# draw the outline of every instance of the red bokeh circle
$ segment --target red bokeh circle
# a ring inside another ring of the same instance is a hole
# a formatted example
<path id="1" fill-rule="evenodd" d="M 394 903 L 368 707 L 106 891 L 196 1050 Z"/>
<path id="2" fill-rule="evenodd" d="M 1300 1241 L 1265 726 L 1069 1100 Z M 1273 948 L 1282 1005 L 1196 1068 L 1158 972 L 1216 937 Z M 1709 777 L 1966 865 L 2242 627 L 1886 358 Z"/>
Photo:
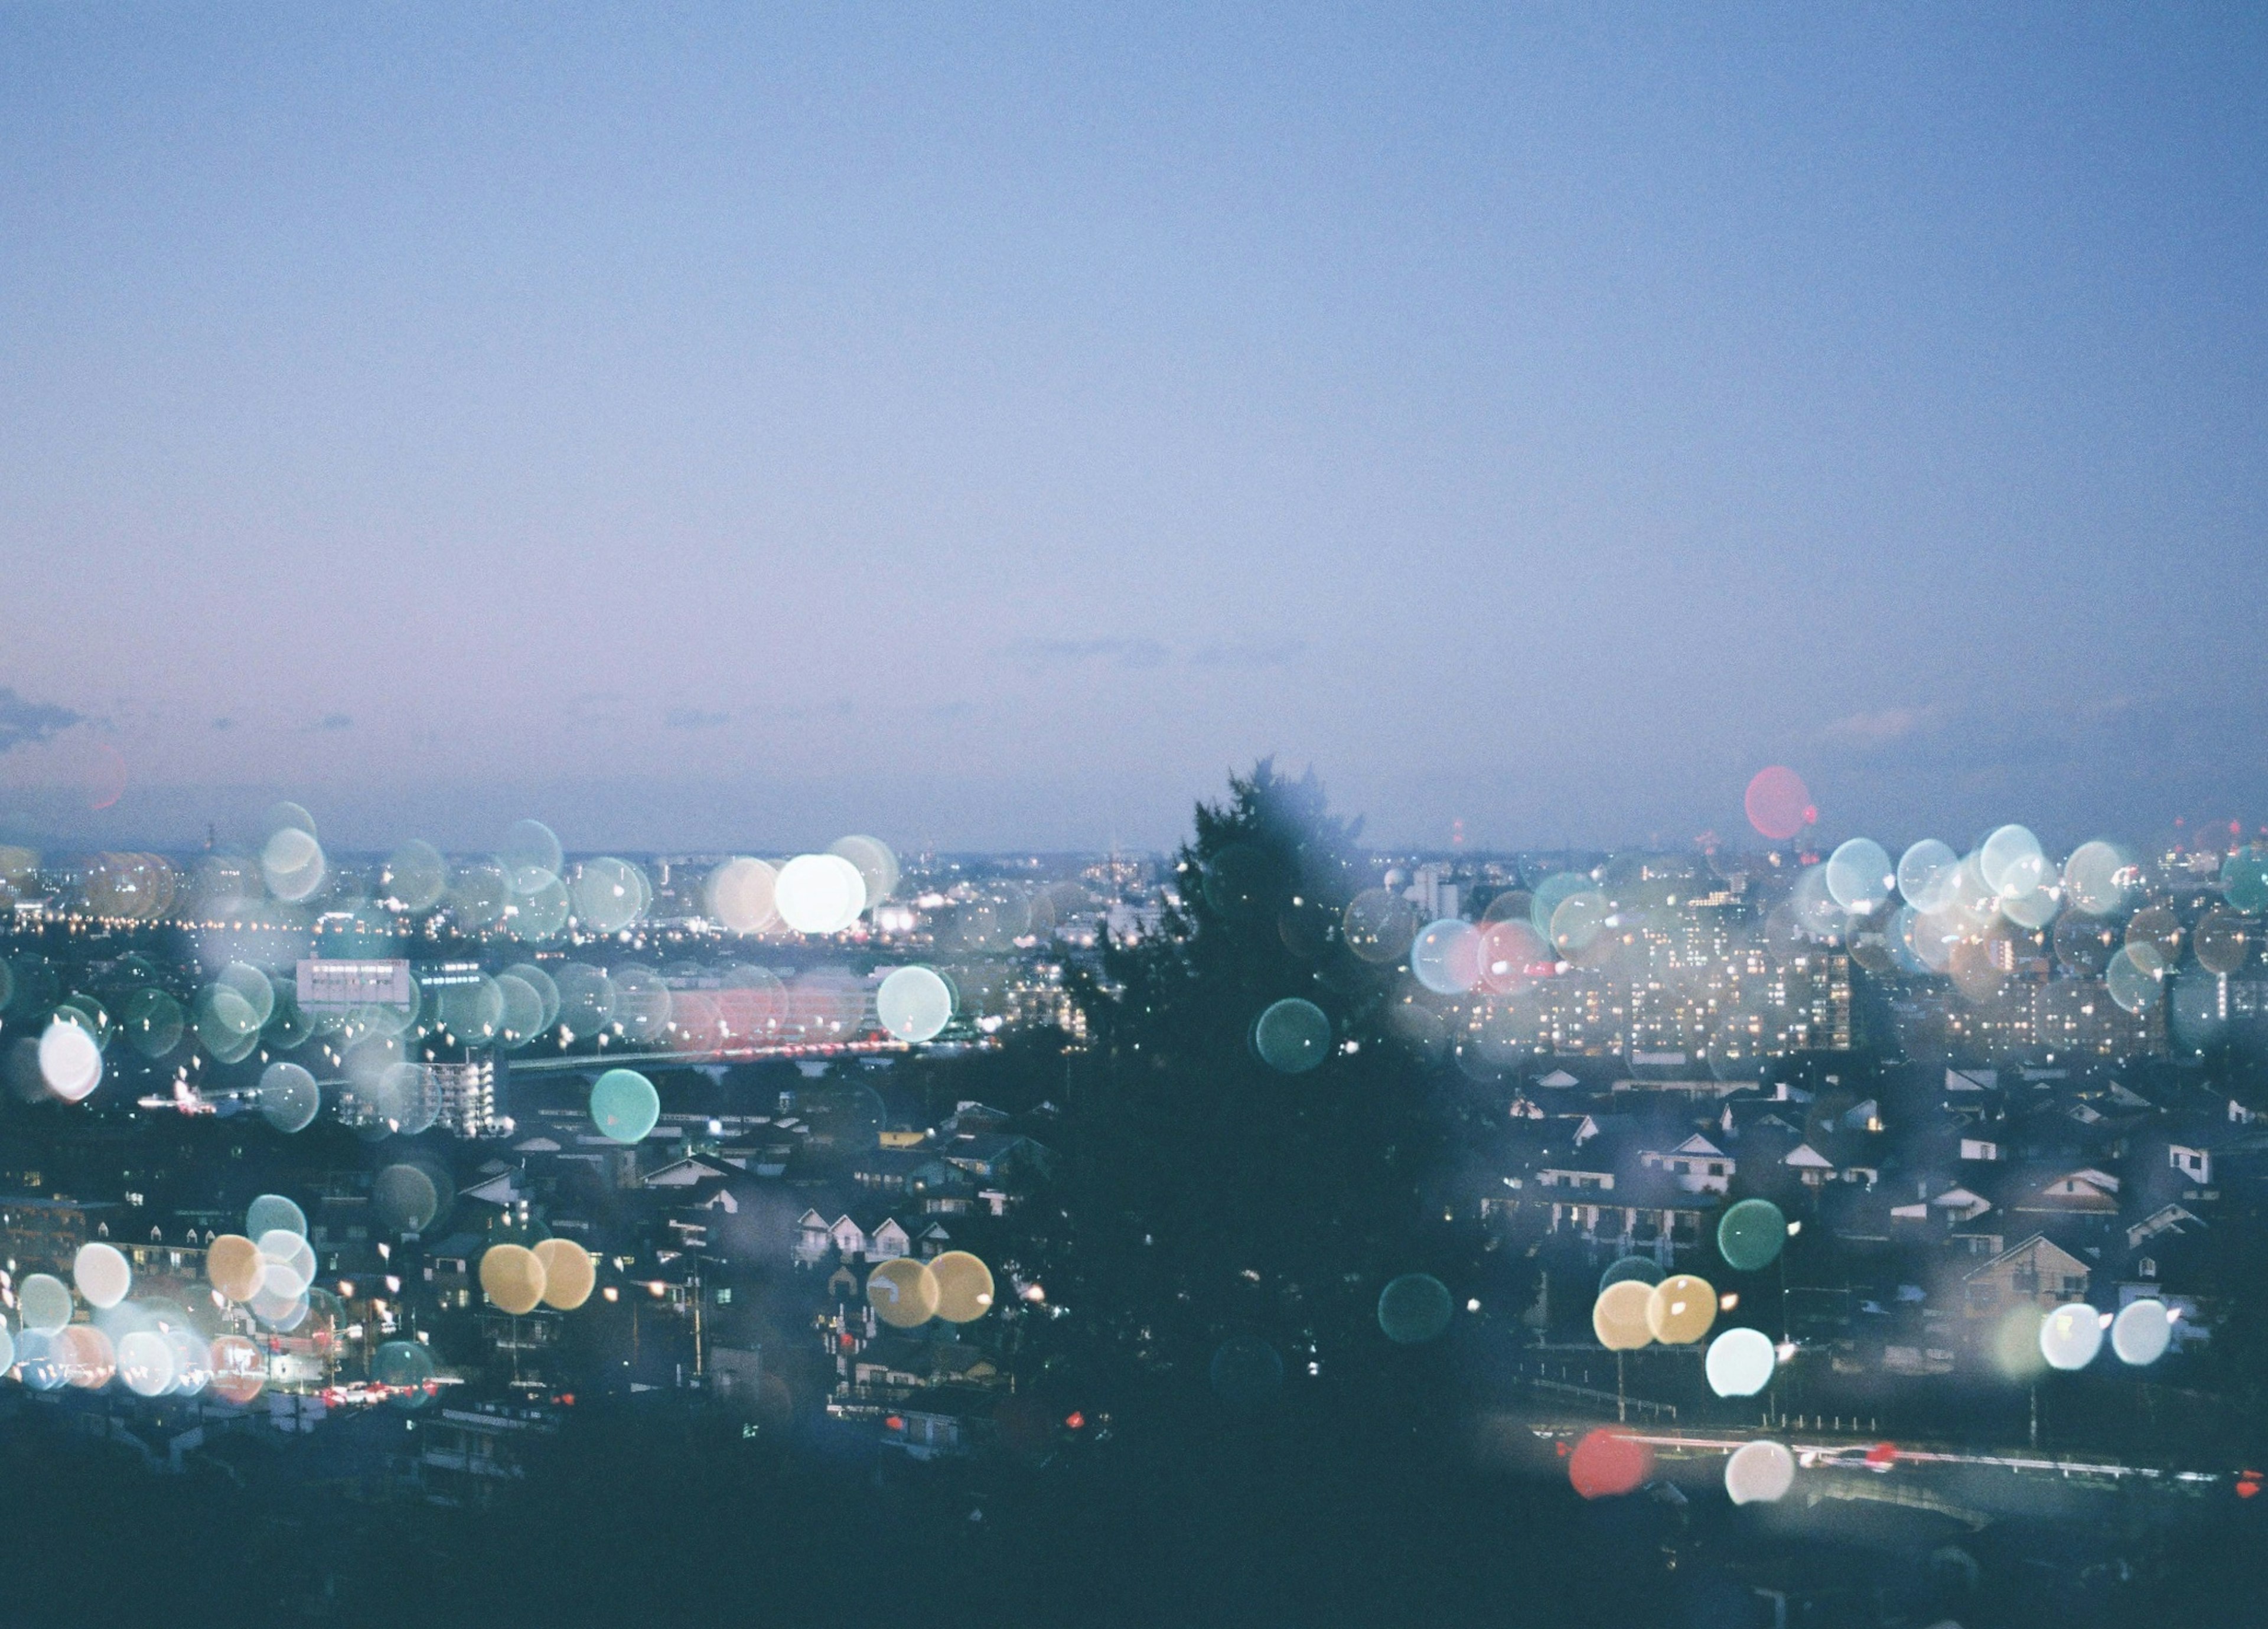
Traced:
<path id="1" fill-rule="evenodd" d="M 1753 827 L 1766 838 L 1784 842 L 1816 820 L 1817 813 L 1806 784 L 1792 769 L 1775 764 L 1760 770 L 1749 784 L 1744 799 L 1745 814 Z"/>
<path id="2" fill-rule="evenodd" d="M 1576 1492 L 1587 1500 L 1630 1493 L 1646 1483 L 1653 1473 L 1653 1455 L 1650 1448 L 1621 1431 L 1602 1427 L 1587 1434 L 1578 1445 L 1569 1462 L 1569 1478 Z"/>

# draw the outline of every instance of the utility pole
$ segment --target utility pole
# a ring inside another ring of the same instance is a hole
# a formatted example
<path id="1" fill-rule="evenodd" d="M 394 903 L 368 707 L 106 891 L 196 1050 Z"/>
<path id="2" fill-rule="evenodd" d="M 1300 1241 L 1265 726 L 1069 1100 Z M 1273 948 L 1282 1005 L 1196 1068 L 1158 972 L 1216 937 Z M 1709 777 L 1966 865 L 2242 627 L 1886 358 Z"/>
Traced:
<path id="1" fill-rule="evenodd" d="M 696 1254 L 692 1257 L 693 1269 L 693 1326 L 695 1366 L 694 1370 L 696 1382 L 700 1382 L 705 1373 L 703 1303 L 705 1294 L 701 1267 L 703 1257 Z"/>

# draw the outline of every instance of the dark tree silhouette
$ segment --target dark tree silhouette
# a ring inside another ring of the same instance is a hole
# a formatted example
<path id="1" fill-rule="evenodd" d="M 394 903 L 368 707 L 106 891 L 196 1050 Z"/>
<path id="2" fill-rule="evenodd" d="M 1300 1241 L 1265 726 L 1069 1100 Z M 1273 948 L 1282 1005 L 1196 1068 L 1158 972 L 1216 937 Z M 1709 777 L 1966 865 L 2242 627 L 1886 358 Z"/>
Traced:
<path id="1" fill-rule="evenodd" d="M 1371 882 L 1356 823 L 1332 817 L 1313 772 L 1288 779 L 1263 759 L 1249 777 L 1233 777 L 1226 801 L 1197 807 L 1194 837 L 1175 857 L 1170 898 L 1154 931 L 1105 947 L 1101 977 L 1079 989 L 1094 1044 L 1077 1109 L 1079 1186 L 1089 1302 L 1147 1367 L 1201 1366 L 1222 1338 L 1245 1331 L 1322 1357 L 1379 1338 L 1373 1310 L 1386 1279 L 1428 1265 L 1419 1178 L 1437 1161 L 1441 1131 L 1426 1068 L 1386 1031 L 1392 974 L 1351 954 L 1340 927 L 1346 904 Z M 1254 1026 L 1273 1003 L 1295 999 L 1314 1004 L 1330 1021 L 1331 1049 L 1314 1068 L 1287 1073 L 1260 1056 Z"/>

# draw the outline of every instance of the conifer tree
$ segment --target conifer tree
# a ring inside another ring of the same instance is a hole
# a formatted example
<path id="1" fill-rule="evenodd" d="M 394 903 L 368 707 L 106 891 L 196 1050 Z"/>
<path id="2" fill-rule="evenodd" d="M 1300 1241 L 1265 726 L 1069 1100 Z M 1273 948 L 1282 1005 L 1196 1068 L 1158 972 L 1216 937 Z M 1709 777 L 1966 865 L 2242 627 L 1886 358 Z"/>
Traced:
<path id="1" fill-rule="evenodd" d="M 1094 1050 L 1079 1109 L 1084 1242 L 1090 1299 L 1119 1322 L 1123 1342 L 1151 1367 L 1201 1365 L 1222 1338 L 1251 1332 L 1287 1349 L 1329 1351 L 1379 1338 L 1373 1313 L 1383 1281 L 1421 1264 L 1419 1177 L 1436 1158 L 1440 1133 L 1425 1067 L 1386 1030 L 1395 973 L 1351 954 L 1343 924 L 1349 902 L 1373 883 L 1354 823 L 1331 816 L 1313 771 L 1289 779 L 1263 759 L 1249 776 L 1233 777 L 1226 800 L 1197 807 L 1194 837 L 1175 856 L 1161 918 L 1151 932 L 1106 945 L 1101 978 L 1081 988 Z M 1329 1043 L 1270 1062 L 1255 1036 L 1262 1016 L 1283 1001 L 1309 1002 L 1329 1021 Z"/>

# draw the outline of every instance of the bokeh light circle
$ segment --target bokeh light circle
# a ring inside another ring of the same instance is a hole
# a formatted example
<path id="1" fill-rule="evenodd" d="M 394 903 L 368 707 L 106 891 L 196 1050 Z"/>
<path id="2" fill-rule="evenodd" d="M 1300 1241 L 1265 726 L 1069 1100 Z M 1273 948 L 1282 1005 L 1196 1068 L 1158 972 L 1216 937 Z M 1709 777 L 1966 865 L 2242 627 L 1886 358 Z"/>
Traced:
<path id="1" fill-rule="evenodd" d="M 936 1316 L 946 1322 L 959 1324 L 972 1323 L 984 1316 L 994 1305 L 995 1286 L 993 1276 L 986 1264 L 970 1252 L 956 1250 L 941 1253 L 929 1264 L 938 1291 Z"/>
<path id="2" fill-rule="evenodd" d="M 557 1020 L 573 1039 L 583 1039 L 600 1032 L 613 1021 L 617 996 L 613 982 L 603 969 L 581 962 L 571 962 L 560 967 L 555 979 L 559 999 Z"/>
<path id="3" fill-rule="evenodd" d="M 47 1392 L 60 1389 L 66 1382 L 62 1351 L 55 1335 L 26 1327 L 16 1346 L 16 1374 L 21 1383 L 33 1391 Z"/>
<path id="4" fill-rule="evenodd" d="M 1825 867 L 1825 881 L 1830 895 L 1848 914 L 1867 914 L 1889 900 L 1898 888 L 1890 857 L 1881 845 L 1863 837 L 1845 841 L 1830 855 Z"/>
<path id="5" fill-rule="evenodd" d="M 519 962 L 509 966 L 498 978 L 500 985 L 504 977 L 513 977 L 536 995 L 539 1004 L 537 1021 L 534 1028 L 524 1033 L 530 1036 L 548 1031 L 558 1021 L 562 1000 L 557 983 L 546 970 L 530 962 Z"/>
<path id="6" fill-rule="evenodd" d="M 1550 975 L 1556 957 L 1525 915 L 1486 924 L 1482 929 L 1478 959 L 1482 985 L 1493 994 L 1510 994 L 1529 988 L 1536 978 Z"/>
<path id="7" fill-rule="evenodd" d="M 1792 1489 L 1797 1467 L 1791 1451 L 1780 1443 L 1761 1440 L 1747 1443 L 1728 1456 L 1725 1471 L 1725 1488 L 1735 1505 L 1777 1502 Z"/>
<path id="8" fill-rule="evenodd" d="M 1728 1265 L 1740 1272 L 1760 1272 L 1779 1256 L 1788 1235 L 1786 1218 L 1773 1201 L 1751 1198 L 1734 1204 L 1720 1218 L 1718 1231 L 1718 1250 Z"/>
<path id="9" fill-rule="evenodd" d="M 927 1264 L 909 1257 L 899 1257 L 880 1263 L 870 1273 L 866 1286 L 867 1299 L 882 1322 L 900 1330 L 917 1328 L 937 1316 L 939 1301 L 939 1286 Z"/>
<path id="10" fill-rule="evenodd" d="M 99 1043 L 86 1027 L 60 1017 L 51 1021 L 40 1037 L 37 1048 L 37 1062 L 40 1080 L 49 1092 L 64 1102 L 76 1102 L 85 1100 L 101 1083 L 103 1063 Z"/>
<path id="11" fill-rule="evenodd" d="M 459 864 L 449 877 L 446 897 L 451 916 L 465 930 L 476 932 L 494 926 L 501 921 L 512 897 L 506 866 L 500 860 L 475 859 Z"/>
<path id="12" fill-rule="evenodd" d="M 650 1080 L 635 1070 L 618 1068 L 606 1071 L 593 1082 L 589 1106 L 590 1117 L 599 1131 L 614 1141 L 627 1144 L 641 1141 L 652 1131 L 659 1115 L 659 1095 Z"/>
<path id="13" fill-rule="evenodd" d="M 1655 1286 L 1639 1278 L 1623 1279 L 1605 1286 L 1595 1299 L 1592 1317 L 1594 1333 L 1603 1346 L 1613 1351 L 1636 1350 L 1653 1344 L 1654 1338 L 1647 1312 Z"/>
<path id="14" fill-rule="evenodd" d="M 2027 1381 L 2039 1375 L 2044 1364 L 2040 1338 L 2044 1319 L 2040 1308 L 2026 1301 L 2010 1308 L 1994 1325 L 1989 1351 L 1994 1370 L 2008 1380 Z"/>
<path id="15" fill-rule="evenodd" d="M 2065 913 L 2055 925 L 2051 943 L 2057 961 L 2067 969 L 2081 974 L 2100 976 L 2121 943 L 2117 931 L 2102 918 L 2075 910 Z"/>
<path id="16" fill-rule="evenodd" d="M 1342 915 L 1341 935 L 1350 952 L 1362 960 L 1380 966 L 1397 962 L 1408 952 L 1419 924 L 1413 903 L 1382 888 L 1364 890 L 1352 896 Z"/>
<path id="17" fill-rule="evenodd" d="M 312 1246 L 304 1236 L 285 1228 L 276 1228 L 263 1234 L 254 1242 L 263 1261 L 271 1264 L 279 1264 L 289 1267 L 303 1286 L 312 1283 L 316 1271 L 316 1262 Z"/>
<path id="18" fill-rule="evenodd" d="M 2088 1303 L 2073 1301 L 2051 1309 L 2041 1323 L 2038 1339 L 2040 1354 L 2052 1368 L 2073 1372 L 2084 1367 L 2095 1359 L 2102 1343 L 2102 1316 Z"/>
<path id="19" fill-rule="evenodd" d="M 932 1040 L 946 1028 L 953 1014 L 954 993 L 941 976 L 927 967 L 913 966 L 895 969 L 881 981 L 875 996 L 876 1017 L 884 1028 L 896 1039 L 917 1043 Z"/>
<path id="20" fill-rule="evenodd" d="M 705 890 L 709 914 L 731 932 L 744 935 L 760 933 L 777 924 L 780 918 L 776 905 L 777 871 L 765 861 L 749 857 L 735 857 L 722 863 L 711 873 Z"/>
<path id="21" fill-rule="evenodd" d="M 381 871 L 379 881 L 387 897 L 397 903 L 405 912 L 420 913 L 438 906 L 448 889 L 449 873 L 446 859 L 434 846 L 422 840 L 412 839 L 395 851 Z"/>
<path id="22" fill-rule="evenodd" d="M 1381 1290 L 1376 1314 L 1381 1329 L 1391 1341 L 1403 1345 L 1421 1344 L 1436 1338 L 1447 1329 L 1454 1310 L 1449 1291 L 1439 1279 L 1424 1273 L 1411 1273 L 1395 1278 Z"/>
<path id="23" fill-rule="evenodd" d="M 1650 1288 L 1666 1277 L 1664 1269 L 1650 1257 L 1632 1256 L 1617 1258 L 1602 1272 L 1599 1287 L 1602 1294 L 1611 1285 L 1627 1280 L 1635 1280 Z"/>
<path id="24" fill-rule="evenodd" d="M 1799 775 L 1785 766 L 1774 765 L 1760 770 L 1750 781 L 1744 794 L 1744 811 L 1753 829 L 1770 840 L 1783 841 L 1792 838 L 1818 817 L 1809 791 Z"/>
<path id="25" fill-rule="evenodd" d="M 320 1108 L 320 1091 L 311 1072 L 298 1063 L 281 1060 L 269 1065 L 262 1074 L 257 1095 L 261 1115 L 276 1130 L 289 1134 L 305 1130 L 314 1119 Z"/>
<path id="26" fill-rule="evenodd" d="M 286 1331 L 296 1327 L 308 1311 L 308 1285 L 307 1279 L 288 1264 L 270 1260 L 263 1266 L 261 1286 L 247 1304 L 256 1318 L 273 1328 Z"/>
<path id="27" fill-rule="evenodd" d="M 1651 1448 L 1623 1430 L 1603 1427 L 1588 1432 L 1577 1445 L 1569 1459 L 1570 1482 L 1580 1496 L 1587 1500 L 1625 1495 L 1644 1485 L 1653 1476 L 1653 1458 Z"/>
<path id="28" fill-rule="evenodd" d="M 548 1284 L 541 1260 L 528 1248 L 510 1242 L 490 1245 L 480 1258 L 478 1274 L 482 1288 L 488 1300 L 509 1315 L 520 1316 L 532 1312 L 543 1300 Z"/>
<path id="29" fill-rule="evenodd" d="M 506 870 L 507 881 L 526 872 L 540 872 L 556 877 L 563 868 L 564 853 L 559 838 L 546 824 L 532 818 L 522 818 L 508 828 L 497 856 Z"/>
<path id="30" fill-rule="evenodd" d="M 60 1279 L 47 1273 L 35 1273 L 25 1279 L 18 1290 L 18 1310 L 24 1330 L 47 1335 L 55 1334 L 70 1323 L 75 1306 L 70 1289 Z"/>
<path id="31" fill-rule="evenodd" d="M 1772 1378 L 1777 1360 L 1773 1342 L 1762 1331 L 1747 1326 L 1727 1329 L 1711 1342 L 1705 1358 L 1705 1375 L 1712 1391 L 1720 1397 L 1749 1397 L 1761 1392 Z"/>
<path id="32" fill-rule="evenodd" d="M 2228 905 L 2232 910 L 2252 916 L 2268 912 L 2268 855 L 2255 848 L 2247 848 L 2230 854 L 2221 866 L 2220 881 Z"/>
<path id="33" fill-rule="evenodd" d="M 1654 1339 L 1668 1345 L 1692 1345 L 1704 1338 L 1713 1324 L 1719 1308 L 1716 1291 L 1705 1280 L 1690 1274 L 1675 1274 L 1665 1279 L 1650 1291 L 1646 1319 Z"/>
<path id="34" fill-rule="evenodd" d="M 271 1193 L 260 1195 L 252 1201 L 247 1211 L 246 1234 L 256 1241 L 270 1232 L 281 1230 L 306 1237 L 307 1222 L 304 1213 L 297 1204 L 286 1197 Z"/>
<path id="35" fill-rule="evenodd" d="M 518 1050 L 547 1029 L 545 1000 L 536 988 L 516 973 L 508 971 L 497 976 L 493 983 L 499 997 L 501 1012 L 497 1040 L 509 1050 Z"/>
<path id="36" fill-rule="evenodd" d="M 116 1351 L 107 1332 L 94 1324 L 73 1324 L 60 1331 L 55 1338 L 56 1350 L 63 1364 L 66 1379 L 70 1385 L 87 1390 L 98 1390 L 107 1384 L 116 1373 Z"/>
<path id="37" fill-rule="evenodd" d="M 1800 933 L 1813 940 L 1826 940 L 1839 936 L 1847 925 L 1848 914 L 1837 903 L 1828 889 L 1825 866 L 1817 865 L 1806 867 L 1799 875 L 1786 906 Z"/>
<path id="38" fill-rule="evenodd" d="M 541 944 L 557 936 L 566 925 L 573 905 L 565 884 L 554 873 L 529 870 L 515 873 L 515 884 L 506 912 L 507 926 L 515 938 L 525 943 Z"/>
<path id="39" fill-rule="evenodd" d="M 379 1171 L 372 1183 L 372 1203 L 377 1216 L 388 1231 L 401 1235 L 422 1235 L 432 1225 L 441 1207 L 441 1189 L 432 1175 L 416 1163 L 391 1163 Z"/>
<path id="40" fill-rule="evenodd" d="M 270 891 L 279 899 L 292 903 L 306 902 L 320 890 L 327 874 L 326 859 L 320 844 L 313 834 L 296 826 L 284 826 L 273 832 L 263 844 L 259 858 L 261 875 Z"/>
<path id="41" fill-rule="evenodd" d="M 248 1236 L 227 1233 L 213 1239 L 207 1247 L 206 1258 L 207 1276 L 213 1287 L 231 1301 L 247 1303 L 258 1293 L 266 1264 L 256 1243 Z"/>
<path id="42" fill-rule="evenodd" d="M 221 1398 L 242 1407 L 257 1399 L 264 1388 L 269 1375 L 266 1358 L 251 1340 L 238 1334 L 224 1334 L 210 1343 L 211 1390 Z"/>
<path id="43" fill-rule="evenodd" d="M 884 903 L 895 893 L 900 878 L 900 865 L 890 846 L 870 836 L 846 836 L 829 845 L 828 853 L 850 862 L 858 871 L 862 883 L 863 908 L 868 909 Z"/>
<path id="44" fill-rule="evenodd" d="M 415 1340 L 394 1340 L 381 1345 L 372 1360 L 372 1380 L 387 1389 L 389 1404 L 401 1409 L 414 1410 L 423 1407 L 437 1390 L 437 1365 L 425 1345 Z"/>
<path id="45" fill-rule="evenodd" d="M 162 1396 L 174 1389 L 176 1360 L 174 1349 L 163 1335 L 151 1330 L 133 1330 L 123 1335 L 116 1343 L 118 1376 L 129 1390 L 145 1398 Z"/>
<path id="46" fill-rule="evenodd" d="M 542 1274 L 541 1302 L 561 1311 L 573 1311 L 585 1304 L 595 1287 L 596 1263 L 588 1250 L 579 1242 L 554 1236 L 537 1242 L 531 1249 Z"/>
<path id="47" fill-rule="evenodd" d="M 1303 1073 L 1318 1066 L 1328 1058 L 1332 1044 L 1332 1026 L 1327 1014 L 1311 1001 L 1291 997 L 1270 1004 L 1255 1022 L 1253 1036 L 1255 1050 L 1270 1067 L 1285 1073 Z"/>
<path id="48" fill-rule="evenodd" d="M 2250 957 L 2252 934 L 2249 923 L 2234 910 L 2218 906 L 2205 913 L 2191 930 L 2191 951 L 2199 964 L 2213 973 L 2224 976 L 2240 973 Z"/>
<path id="49" fill-rule="evenodd" d="M 2180 918 L 2171 909 L 2155 904 L 2136 911 L 2128 920 L 2124 939 L 2128 947 L 2146 947 L 2155 952 L 2164 968 L 2169 969 L 2178 962 L 2183 932 Z"/>
<path id="50" fill-rule="evenodd" d="M 2112 955 L 2105 969 L 2104 982 L 2111 999 L 2124 1012 L 2139 1015 L 2157 1003 L 2167 969 L 2165 961 L 2152 945 L 2145 941 L 2124 945 Z"/>
<path id="51" fill-rule="evenodd" d="M 651 888 L 643 871 L 634 864 L 614 857 L 601 857 L 581 864 L 571 891 L 575 918 L 585 931 L 602 935 L 621 932 L 642 919 L 652 900 Z"/>
<path id="52" fill-rule="evenodd" d="M 144 1058 L 153 1061 L 166 1056 L 179 1045 L 185 1031 L 186 1019 L 180 1003 L 163 989 L 145 988 L 133 991 L 122 1004 L 120 1011 L 121 1028 L 129 1045 Z"/>
<path id="53" fill-rule="evenodd" d="M 92 1241 L 78 1249 L 73 1264 L 73 1278 L 81 1296 L 92 1307 L 102 1310 L 114 1308 L 125 1299 L 131 1288 L 132 1274 L 125 1257 L 111 1244 Z"/>
<path id="54" fill-rule="evenodd" d="M 848 928 L 855 922 L 865 906 L 865 883 L 857 866 L 838 854 L 805 854 L 793 858 L 779 870 L 775 887 L 775 905 L 783 921 L 796 932 L 814 935 L 832 934 Z"/>
<path id="55" fill-rule="evenodd" d="M 1562 959 L 1573 959 L 1592 947 L 1613 918 L 1612 907 L 1603 894 L 1596 889 L 1587 888 L 1561 899 L 1553 910 L 1548 936 L 1552 947 Z"/>
<path id="56" fill-rule="evenodd" d="M 2112 915 L 2127 908 L 2139 888 L 2139 873 L 2132 856 L 2115 844 L 2099 840 L 2081 844 L 2066 859 L 2062 873 L 2066 897 L 2073 909 L 2096 917 Z"/>
<path id="57" fill-rule="evenodd" d="M 2173 1326 L 2167 1304 L 2154 1298 L 2140 1298 L 2126 1305 L 2114 1318 L 2110 1340 L 2117 1360 L 2130 1366 L 2142 1367 L 2153 1364 L 2164 1355 L 2171 1343 Z"/>
<path id="58" fill-rule="evenodd" d="M 1948 844 L 1933 837 L 1912 844 L 1900 859 L 1896 873 L 1899 892 L 1916 912 L 1924 914 L 1944 910 L 1958 897 L 1961 858 Z"/>
<path id="59" fill-rule="evenodd" d="M 1454 918 L 1432 922 L 1416 935 L 1409 957 L 1413 975 L 1428 989 L 1441 994 L 1461 994 L 1469 991 L 1480 981 L 1481 932 L 1471 924 Z"/>
<path id="60" fill-rule="evenodd" d="M 2021 893 L 2038 885 L 2041 866 L 2044 864 L 2042 847 L 2036 835 L 2021 825 L 2009 824 L 1996 829 L 1977 849 L 1977 868 L 1986 887 L 1995 896 Z"/>

